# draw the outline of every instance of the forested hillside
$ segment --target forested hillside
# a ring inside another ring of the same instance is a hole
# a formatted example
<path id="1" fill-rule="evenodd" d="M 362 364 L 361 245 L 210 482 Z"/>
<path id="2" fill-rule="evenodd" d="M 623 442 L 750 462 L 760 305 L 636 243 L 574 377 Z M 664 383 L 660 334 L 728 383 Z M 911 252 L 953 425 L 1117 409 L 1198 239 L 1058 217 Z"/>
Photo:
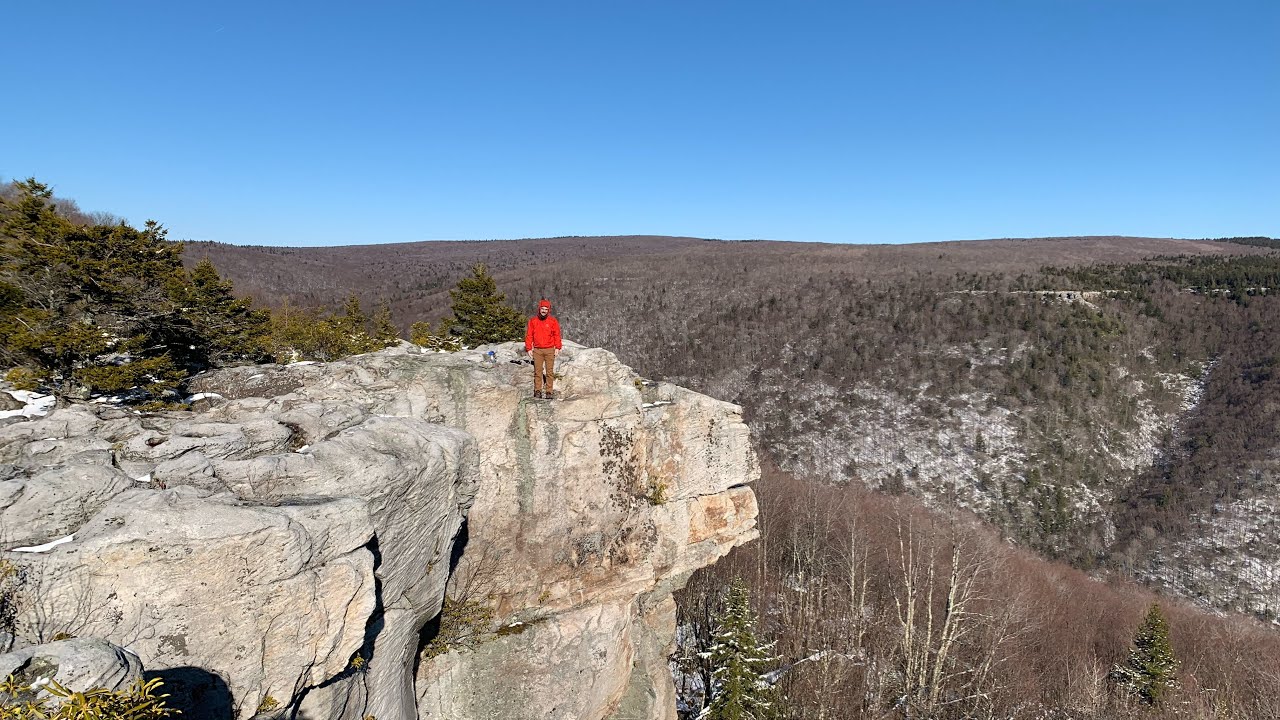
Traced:
<path id="1" fill-rule="evenodd" d="M 1230 242 L 1116 238 L 1005 240 L 899 246 L 846 246 L 656 238 L 565 238 L 545 240 L 268 250 L 193 243 L 188 259 L 207 256 L 266 302 L 327 303 L 351 291 L 390 299 L 400 325 L 445 314 L 447 288 L 476 260 L 487 263 L 511 297 L 527 307 L 541 294 L 552 298 L 570 339 L 611 348 L 636 368 L 744 405 L 761 446 L 781 468 L 838 483 L 852 481 L 891 493 L 912 493 L 935 505 L 971 508 L 1019 542 L 1087 569 L 1102 565 L 1162 583 L 1205 603 L 1268 615 L 1280 602 L 1268 550 L 1243 539 L 1266 532 L 1270 452 L 1280 444 L 1274 413 L 1274 292 L 1278 253 L 1265 238 Z M 1204 562 L 1221 553 L 1240 562 Z"/>
<path id="2" fill-rule="evenodd" d="M 869 491 L 854 483 L 836 487 L 767 468 L 756 488 L 761 507 L 760 540 L 739 549 L 717 565 L 697 573 L 679 596 L 680 648 L 673 660 L 678 690 L 689 710 L 683 717 L 695 718 L 711 671 L 707 656 L 723 606 L 724 587 L 739 577 L 751 587 L 759 634 L 772 643 L 772 676 L 785 698 L 781 717 L 847 719 L 897 718 L 966 719 L 975 718 L 1105 720 L 1268 718 L 1280 716 L 1280 689 L 1275 672 L 1280 640 L 1275 628 L 1247 617 L 1206 613 L 1189 602 L 1163 597 L 1124 582 L 1107 583 L 1009 544 L 987 525 L 963 510 L 926 511 L 912 498 Z M 1143 618 L 1155 605 L 1166 619 L 1174 682 L 1160 702 L 1148 702 L 1130 680 L 1131 663 L 1147 663 L 1138 646 Z"/>

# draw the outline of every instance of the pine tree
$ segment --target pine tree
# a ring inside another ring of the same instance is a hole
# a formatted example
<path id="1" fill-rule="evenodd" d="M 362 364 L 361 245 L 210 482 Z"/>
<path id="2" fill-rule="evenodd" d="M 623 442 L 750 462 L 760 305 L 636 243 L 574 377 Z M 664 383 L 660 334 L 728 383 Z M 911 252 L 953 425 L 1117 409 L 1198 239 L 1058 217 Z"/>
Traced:
<path id="1" fill-rule="evenodd" d="M 455 352 L 462 349 L 462 343 L 459 337 L 447 333 L 447 326 L 442 324 L 440 333 L 434 332 L 429 322 L 422 321 L 411 324 L 409 341 L 428 350 L 438 351 Z"/>
<path id="2" fill-rule="evenodd" d="M 433 338 L 430 323 L 426 321 L 420 321 L 412 324 L 410 328 L 410 341 L 415 344 L 426 347 Z"/>
<path id="3" fill-rule="evenodd" d="M 520 340 L 524 335 L 525 319 L 518 311 L 505 304 L 505 295 L 498 292 L 496 283 L 483 264 L 476 264 L 472 270 L 472 275 L 459 281 L 456 289 L 450 290 L 452 319 L 449 323 L 450 333 L 458 337 L 464 345 L 473 347 L 482 344 Z"/>
<path id="4" fill-rule="evenodd" d="M 28 368 L 42 384 L 60 395 L 82 395 L 92 391 L 117 392 L 139 390 L 155 395 L 171 389 L 183 374 L 171 352 L 177 345 L 179 327 L 184 323 L 170 294 L 185 281 L 180 244 L 169 242 L 162 226 L 150 220 L 141 231 L 125 224 L 79 226 L 59 216 L 47 187 L 32 180 L 16 184 L 17 198 L 3 202 L 5 261 L 0 268 L 0 283 L 10 305 L 16 306 L 13 321 L 4 327 L 5 360 Z"/>
<path id="5" fill-rule="evenodd" d="M 381 347 L 390 347 L 396 345 L 400 339 L 398 330 L 394 324 L 390 307 L 387 301 L 383 300 L 373 318 L 373 338 Z"/>
<path id="6" fill-rule="evenodd" d="M 741 579 L 733 581 L 728 591 L 724 613 L 720 618 L 711 649 L 706 655 L 710 659 L 713 669 L 713 684 L 710 704 L 699 717 L 700 720 L 765 720 L 779 716 L 774 690 L 764 677 L 765 669 L 774 659 L 767 654 L 771 645 L 761 646 L 755 637 L 753 620 L 749 602 L 749 591 Z"/>
<path id="7" fill-rule="evenodd" d="M 366 334 L 365 329 L 367 319 L 362 309 L 359 298 L 353 293 L 348 298 L 344 306 L 343 315 L 335 319 L 337 326 L 354 340 Z"/>
<path id="8" fill-rule="evenodd" d="M 13 184 L 0 202 L 0 363 L 17 367 L 33 388 L 42 387 L 62 396 L 85 396 L 97 391 L 156 397 L 171 392 L 189 372 L 230 359 L 257 359 L 254 340 L 265 328 L 266 316 L 251 310 L 248 301 L 232 297 L 230 284 L 220 279 L 210 263 L 187 273 L 182 263 L 182 244 L 168 241 L 164 227 L 151 220 L 140 230 L 116 219 L 105 225 L 71 221 L 58 210 L 47 187 L 32 179 Z"/>
<path id="9" fill-rule="evenodd" d="M 251 299 L 234 296 L 232 283 L 221 278 L 211 261 L 205 258 L 190 271 L 187 284 L 175 293 L 180 299 L 182 316 L 190 323 L 191 338 L 186 347 L 190 352 L 189 364 L 199 367 L 205 365 L 219 365 L 236 361 L 257 361 L 264 357 L 266 350 L 266 338 L 270 331 L 270 313 L 263 310 L 253 310 Z"/>
<path id="10" fill-rule="evenodd" d="M 1145 703 L 1151 705 L 1159 704 L 1169 691 L 1178 687 L 1176 676 L 1177 664 L 1168 637 L 1168 627 L 1158 604 L 1152 604 L 1133 639 L 1133 647 L 1125 664 L 1116 666 L 1112 673 L 1118 684 L 1136 695 Z"/>

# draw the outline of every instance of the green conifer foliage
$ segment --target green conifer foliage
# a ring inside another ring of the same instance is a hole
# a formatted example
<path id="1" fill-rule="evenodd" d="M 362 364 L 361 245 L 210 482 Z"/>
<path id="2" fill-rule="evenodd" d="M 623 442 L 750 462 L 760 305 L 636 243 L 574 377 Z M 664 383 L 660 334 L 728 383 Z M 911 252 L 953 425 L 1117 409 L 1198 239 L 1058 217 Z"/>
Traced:
<path id="1" fill-rule="evenodd" d="M 754 622 L 749 603 L 749 592 L 744 582 L 738 579 L 729 587 L 724 614 L 720 619 L 712 647 L 708 654 L 713 668 L 713 683 L 710 705 L 699 718 L 707 720 L 765 720 L 780 716 L 774 689 L 764 678 L 766 667 L 775 660 L 767 654 L 770 646 L 761 646 L 755 637 Z"/>
<path id="2" fill-rule="evenodd" d="M 247 302 L 235 299 L 210 264 L 188 274 L 181 262 L 182 244 L 167 241 L 165 228 L 151 220 L 140 230 L 125 223 L 80 225 L 59 215 L 48 188 L 32 179 L 12 185 L 14 192 L 0 203 L 0 301 L 0 363 L 17 367 L 36 384 L 61 396 L 84 396 L 96 392 L 139 394 L 154 397 L 170 392 L 189 372 L 233 359 L 257 357 L 253 340 L 265 327 L 264 316 L 252 313 Z"/>
<path id="3" fill-rule="evenodd" d="M 422 321 L 411 324 L 410 341 L 428 350 L 455 352 L 462 349 L 462 343 L 459 337 L 447 334 L 443 324 L 441 332 L 433 332 L 429 322 Z"/>
<path id="4" fill-rule="evenodd" d="M 393 321 L 391 309 L 388 302 L 384 300 L 373 318 L 373 338 L 380 347 L 390 347 L 399 343 L 399 332 Z"/>
<path id="5" fill-rule="evenodd" d="M 425 321 L 420 321 L 412 324 L 410 328 L 410 342 L 424 347 L 430 342 L 432 337 L 432 332 L 430 323 Z"/>
<path id="6" fill-rule="evenodd" d="M 472 270 L 472 276 L 461 279 L 455 290 L 450 290 L 452 318 L 450 332 L 459 338 L 463 344 L 472 347 L 483 344 L 518 340 L 524 337 L 525 319 L 520 312 L 505 304 L 505 295 L 498 292 L 496 283 L 483 264 L 476 264 Z"/>
<path id="7" fill-rule="evenodd" d="M 359 351 L 351 349 L 351 334 L 342 325 L 340 318 L 332 318 L 316 309 L 303 309 L 286 305 L 272 314 L 272 327 L 269 345 L 270 353 L 278 363 L 288 363 L 298 361 L 317 361 L 328 362 Z"/>
<path id="8" fill-rule="evenodd" d="M 270 313 L 264 310 L 254 310 L 250 299 L 234 296 L 232 283 L 221 278 L 213 264 L 207 258 L 200 261 L 189 273 L 189 282 L 179 290 L 182 317 L 191 324 L 191 341 L 187 346 L 196 361 L 216 366 L 235 361 L 263 359 L 266 353 L 266 339 L 270 329 Z"/>
<path id="9" fill-rule="evenodd" d="M 1167 625 L 1158 604 L 1152 604 L 1133 639 L 1133 645 L 1126 663 L 1115 668 L 1112 674 L 1120 685 L 1139 697 L 1143 703 L 1151 705 L 1159 704 L 1167 695 L 1169 691 L 1178 687 L 1176 672 L 1178 664 L 1175 658 L 1169 641 Z"/>
<path id="10" fill-rule="evenodd" d="M 367 319 L 364 313 L 358 296 L 351 294 L 345 303 L 342 316 L 334 318 L 338 328 L 351 337 L 355 344 L 363 344 L 362 336 L 366 334 L 365 329 Z"/>
<path id="11" fill-rule="evenodd" d="M 328 362 L 350 355 L 370 352 L 394 345 L 399 341 L 398 332 L 392 324 L 389 307 L 384 307 L 373 319 L 373 333 L 369 332 L 367 319 L 356 296 L 352 295 L 346 302 L 342 314 L 337 315 L 316 309 L 300 309 L 287 305 L 277 310 L 270 318 L 271 330 L 267 344 L 271 355 L 281 364 L 303 360 Z"/>

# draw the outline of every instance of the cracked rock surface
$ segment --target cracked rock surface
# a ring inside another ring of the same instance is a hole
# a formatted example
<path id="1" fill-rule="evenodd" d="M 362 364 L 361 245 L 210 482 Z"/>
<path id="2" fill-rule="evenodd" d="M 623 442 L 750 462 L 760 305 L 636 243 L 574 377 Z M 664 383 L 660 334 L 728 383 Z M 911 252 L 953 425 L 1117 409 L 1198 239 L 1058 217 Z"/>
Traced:
<path id="1" fill-rule="evenodd" d="M 58 633 L 103 638 L 136 654 L 177 698 L 246 719 L 274 699 L 283 718 L 606 718 L 620 712 L 675 718 L 665 654 L 675 627 L 670 594 L 693 572 L 755 536 L 755 498 L 747 485 L 759 472 L 739 408 L 670 385 L 644 384 L 609 352 L 568 344 L 558 363 L 557 401 L 532 400 L 530 366 L 517 364 L 519 345 L 506 344 L 453 353 L 426 353 L 407 345 L 325 364 L 231 368 L 197 377 L 191 390 L 206 393 L 194 412 L 140 413 L 82 403 L 0 428 L 0 550 L 58 544 L 41 551 L 2 554 L 25 570 L 16 649 L 49 642 Z M 447 585 L 455 601 L 484 605 L 495 614 L 470 643 L 420 654 L 439 619 Z"/>

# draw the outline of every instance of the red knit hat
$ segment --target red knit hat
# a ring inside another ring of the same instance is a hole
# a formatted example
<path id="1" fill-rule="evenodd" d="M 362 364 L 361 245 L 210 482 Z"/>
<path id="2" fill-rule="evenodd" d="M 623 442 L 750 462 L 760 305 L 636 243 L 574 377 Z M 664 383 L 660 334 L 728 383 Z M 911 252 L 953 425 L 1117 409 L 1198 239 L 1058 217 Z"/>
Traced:
<path id="1" fill-rule="evenodd" d="M 544 298 L 539 301 L 538 306 L 539 309 L 545 307 L 549 310 L 551 308 L 551 304 L 549 300 Z"/>

